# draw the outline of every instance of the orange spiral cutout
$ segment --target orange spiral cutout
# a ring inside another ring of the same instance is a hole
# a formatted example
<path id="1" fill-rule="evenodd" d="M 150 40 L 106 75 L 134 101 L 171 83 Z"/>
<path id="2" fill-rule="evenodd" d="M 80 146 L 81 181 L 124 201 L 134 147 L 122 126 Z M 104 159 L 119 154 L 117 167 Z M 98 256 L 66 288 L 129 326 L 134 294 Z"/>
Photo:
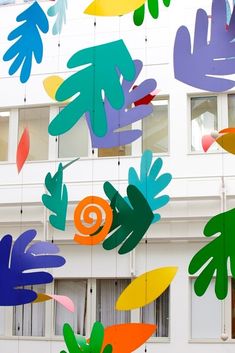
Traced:
<path id="1" fill-rule="evenodd" d="M 112 210 L 109 204 L 103 199 L 97 196 L 88 196 L 79 202 L 74 212 L 74 223 L 77 229 L 80 234 L 75 234 L 74 239 L 76 242 L 82 245 L 95 245 L 101 242 L 108 234 L 112 224 L 113 219 L 113 215 Z M 92 212 L 96 214 L 95 224 L 93 225 L 94 219 L 90 216 Z M 105 213 L 105 221 L 103 225 L 102 209 Z M 82 218 L 86 224 L 85 226 L 82 222 Z"/>

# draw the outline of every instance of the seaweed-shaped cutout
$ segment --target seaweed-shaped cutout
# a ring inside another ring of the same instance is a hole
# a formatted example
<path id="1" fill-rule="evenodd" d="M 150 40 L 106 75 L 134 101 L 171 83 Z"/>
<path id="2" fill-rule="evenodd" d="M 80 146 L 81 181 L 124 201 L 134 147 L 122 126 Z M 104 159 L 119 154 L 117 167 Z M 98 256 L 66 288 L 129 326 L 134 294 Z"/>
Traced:
<path id="1" fill-rule="evenodd" d="M 103 325 L 99 322 L 95 322 L 93 326 L 89 342 L 87 342 L 86 338 L 80 335 L 76 336 L 75 335 L 72 328 L 68 323 L 64 324 L 63 329 L 64 340 L 66 344 L 69 353 L 112 353 L 112 345 L 108 344 L 102 349 L 104 341 L 104 329 Z M 62 350 L 61 353 L 67 353 L 66 351 Z"/>
<path id="2" fill-rule="evenodd" d="M 109 250 L 113 249 L 122 244 L 118 252 L 120 254 L 126 254 L 135 248 L 143 237 L 151 224 L 153 218 L 153 214 L 147 201 L 141 192 L 133 185 L 128 185 L 127 190 L 128 202 L 124 199 L 114 187 L 108 182 L 104 182 L 104 191 L 111 202 L 110 205 L 113 210 L 113 222 L 110 231 L 110 235 L 103 243 L 104 249 Z"/>
<path id="3" fill-rule="evenodd" d="M 171 174 L 167 173 L 162 174 L 159 176 L 163 163 L 161 158 L 156 159 L 152 164 L 153 155 L 152 157 L 152 151 L 146 150 L 143 154 L 141 160 L 140 173 L 139 177 L 136 171 L 132 166 L 129 170 L 128 182 L 133 185 L 137 187 L 139 191 L 143 194 L 147 201 L 152 211 L 155 211 L 160 208 L 164 206 L 168 203 L 170 199 L 168 195 L 164 195 L 158 196 L 158 194 L 164 190 L 168 185 L 172 179 Z M 153 223 L 157 222 L 161 219 L 160 214 L 155 213 L 152 222 Z"/>
<path id="4" fill-rule="evenodd" d="M 209 237 L 218 233 L 220 235 L 201 249 L 192 259 L 189 266 L 189 272 L 192 276 L 201 269 L 202 269 L 194 284 L 195 293 L 199 296 L 202 296 L 206 291 L 214 275 L 216 276 L 215 287 L 215 291 L 217 298 L 222 300 L 227 296 L 228 290 L 228 260 L 230 263 L 230 267 L 233 279 L 235 276 L 235 238 L 234 234 L 235 226 L 235 208 L 228 211 L 217 215 L 210 219 L 204 229 L 204 236 Z"/>
<path id="5" fill-rule="evenodd" d="M 44 33 L 48 32 L 49 27 L 47 18 L 44 12 L 36 0 L 32 5 L 19 15 L 16 19 L 17 22 L 21 22 L 24 21 L 20 26 L 15 29 L 9 34 L 8 39 L 10 41 L 17 39 L 17 40 L 7 51 L 3 56 L 3 60 L 6 61 L 14 60 L 10 67 L 9 71 L 9 75 L 12 75 L 22 66 L 20 74 L 20 80 L 23 84 L 29 79 L 31 71 L 33 56 L 38 64 L 41 63 L 43 55 L 43 45 L 39 30 Z"/>
<path id="6" fill-rule="evenodd" d="M 47 242 L 38 242 L 29 246 L 30 242 L 36 237 L 36 230 L 27 230 L 18 237 L 14 243 L 11 235 L 5 235 L 0 241 L 0 305 L 4 306 L 8 306 L 24 304 L 34 301 L 37 297 L 37 293 L 29 289 L 19 288 L 23 286 L 49 283 L 53 281 L 53 276 L 47 272 L 31 271 L 37 269 L 59 267 L 65 264 L 65 260 L 63 257 L 56 255 L 59 251 L 58 247 L 54 244 Z"/>
<path id="7" fill-rule="evenodd" d="M 66 185 L 63 185 L 63 168 L 61 162 L 56 173 L 52 178 L 51 173 L 48 173 L 45 179 L 45 185 L 50 195 L 46 194 L 42 195 L 42 201 L 45 206 L 50 210 L 56 214 L 50 215 L 49 220 L 52 226 L 56 228 L 61 230 L 65 230 L 66 218 L 68 202 L 68 194 Z"/>
<path id="8" fill-rule="evenodd" d="M 54 24 L 52 30 L 53 35 L 55 35 L 60 34 L 62 30 L 63 24 L 66 24 L 66 18 L 67 4 L 67 0 L 57 0 L 57 2 L 48 9 L 47 14 L 52 17 L 57 16 Z"/>
<path id="9" fill-rule="evenodd" d="M 138 26 L 142 25 L 145 15 L 145 4 L 144 4 L 136 10 L 135 9 L 133 17 L 134 23 L 137 27 Z M 147 0 L 148 4 L 148 8 L 151 16 L 153 17 L 151 18 L 157 19 L 159 15 L 159 1 L 157 0 Z M 163 2 L 164 6 L 169 7 L 170 5 L 171 0 L 163 0 Z"/>

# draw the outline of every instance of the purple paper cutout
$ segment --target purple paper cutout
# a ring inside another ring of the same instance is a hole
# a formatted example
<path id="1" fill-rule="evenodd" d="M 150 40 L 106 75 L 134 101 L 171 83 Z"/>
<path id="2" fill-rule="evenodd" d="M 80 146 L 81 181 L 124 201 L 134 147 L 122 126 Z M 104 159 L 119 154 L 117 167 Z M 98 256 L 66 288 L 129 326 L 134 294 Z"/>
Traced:
<path id="1" fill-rule="evenodd" d="M 235 85 L 235 81 L 227 79 L 214 77 L 215 76 L 229 75 L 235 73 L 235 42 L 232 41 L 235 37 L 235 8 L 233 11 L 229 25 L 226 30 L 227 13 L 225 0 L 213 0 L 212 6 L 211 27 L 211 34 L 209 44 L 207 41 L 209 19 L 207 13 L 201 8 L 197 12 L 195 27 L 194 40 L 193 49 L 191 46 L 190 34 L 187 28 L 183 26 L 178 29 L 175 40 L 174 49 L 174 66 L 175 78 L 180 81 L 197 88 L 214 92 L 221 92 L 230 89 Z"/>
<path id="2" fill-rule="evenodd" d="M 53 244 L 45 242 L 40 242 L 28 247 L 29 243 L 36 237 L 36 230 L 28 230 L 21 234 L 14 243 L 11 235 L 5 235 L 0 241 L 0 306 L 8 306 L 24 304 L 32 302 L 37 298 L 37 294 L 33 291 L 28 289 L 18 288 L 24 286 L 38 284 L 45 284 L 53 281 L 53 276 L 47 272 L 39 271 L 32 272 L 31 270 L 36 269 L 60 267 L 65 264 L 65 260 L 62 256 L 54 255 L 50 255 L 58 252 L 59 250 L 57 246 Z"/>
<path id="3" fill-rule="evenodd" d="M 157 84 L 154 79 L 148 79 L 142 82 L 135 90 L 130 90 L 140 74 L 144 64 L 139 60 L 134 60 L 136 71 L 134 80 L 130 81 L 123 80 L 122 86 L 125 98 L 124 106 L 119 110 L 114 110 L 106 98 L 104 102 L 107 117 L 108 131 L 104 137 L 99 137 L 94 134 L 91 127 L 90 117 L 89 113 L 86 113 L 86 120 L 89 128 L 93 148 L 108 148 L 130 144 L 142 135 L 142 130 L 136 130 L 116 131 L 120 128 L 124 127 L 148 116 L 153 112 L 153 108 L 151 104 L 138 106 L 131 108 L 127 111 L 126 110 L 130 105 L 149 94 L 156 88 Z"/>

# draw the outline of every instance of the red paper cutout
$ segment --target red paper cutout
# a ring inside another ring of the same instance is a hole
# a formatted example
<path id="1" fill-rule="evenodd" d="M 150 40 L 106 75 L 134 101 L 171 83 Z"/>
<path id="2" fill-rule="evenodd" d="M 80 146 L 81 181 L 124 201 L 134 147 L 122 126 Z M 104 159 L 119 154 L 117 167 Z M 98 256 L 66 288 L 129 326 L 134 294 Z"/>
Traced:
<path id="1" fill-rule="evenodd" d="M 144 105 L 148 105 L 156 96 L 157 95 L 149 94 L 144 97 L 135 102 L 134 103 L 135 106 Z M 139 86 L 134 85 L 136 86 L 133 86 L 133 90 Z"/>
<path id="2" fill-rule="evenodd" d="M 30 143 L 30 138 L 28 128 L 25 128 L 18 145 L 16 159 L 17 166 L 18 172 L 19 174 L 27 158 L 29 153 Z"/>
<path id="3" fill-rule="evenodd" d="M 202 147 L 204 151 L 204 152 L 208 152 L 207 151 L 210 147 L 216 140 L 215 138 L 214 138 L 210 135 L 204 135 L 202 138 Z"/>

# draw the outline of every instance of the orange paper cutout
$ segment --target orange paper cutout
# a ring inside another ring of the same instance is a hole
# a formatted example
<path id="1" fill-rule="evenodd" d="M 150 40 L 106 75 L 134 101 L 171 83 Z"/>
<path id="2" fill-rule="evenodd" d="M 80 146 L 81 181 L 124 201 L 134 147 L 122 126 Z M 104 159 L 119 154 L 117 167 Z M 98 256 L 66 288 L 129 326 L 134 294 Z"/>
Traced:
<path id="1" fill-rule="evenodd" d="M 75 234 L 74 239 L 76 242 L 82 245 L 95 245 L 101 242 L 108 234 L 112 224 L 113 219 L 113 215 L 112 210 L 109 204 L 103 199 L 97 196 L 89 196 L 80 201 L 75 210 L 74 215 L 74 223 L 77 229 L 80 234 Z M 102 225 L 102 217 L 103 219 L 102 209 L 105 213 L 105 221 Z M 95 220 L 90 216 L 91 212 L 96 214 L 96 218 Z M 82 216 L 84 221 L 88 225 L 83 225 Z"/>
<path id="2" fill-rule="evenodd" d="M 146 342 L 152 335 L 156 330 L 157 326 L 152 324 L 136 323 L 131 323 L 127 324 L 122 324 L 105 327 L 103 349 L 107 344 L 111 344 L 113 349 L 111 353 L 129 353 L 134 351 Z"/>
<path id="3" fill-rule="evenodd" d="M 231 128 L 226 128 L 219 131 L 219 133 L 235 133 L 235 128 L 233 128 L 229 127 Z"/>
<path id="4" fill-rule="evenodd" d="M 217 138 L 216 141 L 220 146 L 228 152 L 232 154 L 235 154 L 235 133 L 227 133 Z"/>
<path id="5" fill-rule="evenodd" d="M 18 145 L 16 157 L 16 160 L 18 172 L 19 174 L 27 158 L 29 153 L 30 143 L 30 138 L 28 128 L 25 128 Z"/>

